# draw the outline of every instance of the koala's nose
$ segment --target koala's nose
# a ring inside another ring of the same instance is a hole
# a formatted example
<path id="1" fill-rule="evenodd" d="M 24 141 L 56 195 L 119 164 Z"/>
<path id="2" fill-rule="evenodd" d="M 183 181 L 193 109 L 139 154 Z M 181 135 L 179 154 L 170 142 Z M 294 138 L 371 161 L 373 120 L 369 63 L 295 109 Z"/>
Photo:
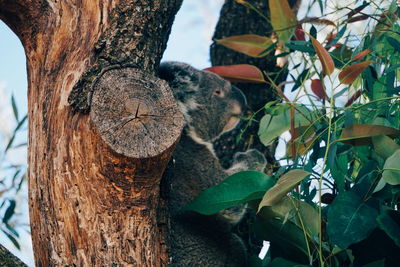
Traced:
<path id="1" fill-rule="evenodd" d="M 247 105 L 246 97 L 245 96 L 241 90 L 234 86 L 232 86 L 232 99 L 234 99 L 236 103 L 234 103 L 232 112 L 236 115 L 241 115 L 245 109 Z"/>

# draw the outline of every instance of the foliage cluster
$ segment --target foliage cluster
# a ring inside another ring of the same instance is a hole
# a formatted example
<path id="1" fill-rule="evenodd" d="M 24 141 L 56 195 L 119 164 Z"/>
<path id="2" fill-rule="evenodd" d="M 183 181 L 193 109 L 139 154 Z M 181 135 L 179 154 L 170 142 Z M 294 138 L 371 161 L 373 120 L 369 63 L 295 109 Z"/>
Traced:
<path id="1" fill-rule="evenodd" d="M 205 214 L 211 214 L 236 205 L 247 203 L 256 215 L 254 220 L 249 221 L 249 227 L 258 237 L 271 243 L 265 259 L 252 258 L 252 266 L 397 266 L 400 259 L 400 215 L 399 211 L 400 181 L 400 130 L 399 83 L 400 27 L 399 23 L 400 11 L 395 0 L 390 3 L 369 1 L 355 1 L 355 8 L 343 7 L 346 15 L 334 21 L 326 19 L 326 14 L 319 17 L 309 17 L 298 20 L 286 0 L 268 0 L 274 33 L 269 37 L 250 34 L 228 37 L 216 42 L 229 48 L 252 57 L 263 57 L 274 51 L 278 60 L 300 58 L 300 63 L 289 65 L 292 81 L 277 85 L 270 74 L 249 65 L 217 66 L 209 69 L 232 81 L 267 83 L 275 88 L 282 101 L 269 102 L 261 111 L 265 114 L 259 124 L 259 138 L 266 145 L 270 145 L 285 132 L 290 131 L 291 138 L 286 145 L 286 155 L 270 176 L 253 170 L 232 175 L 221 184 L 202 192 L 186 209 Z M 351 35 L 352 23 L 360 21 L 367 25 L 365 32 L 360 36 Z M 236 0 L 265 19 L 269 19 L 253 6 L 250 1 Z M 326 5 L 321 1 L 315 1 L 323 15 Z M 283 84 L 292 84 L 291 92 L 283 92 Z M 332 29 L 322 42 L 323 30 Z"/>
<path id="2" fill-rule="evenodd" d="M 17 212 L 22 204 L 19 198 L 19 194 L 26 182 L 26 164 L 20 163 L 16 163 L 12 160 L 10 160 L 10 154 L 21 149 L 26 149 L 27 145 L 25 140 L 27 115 L 21 116 L 16 103 L 14 96 L 11 96 L 11 104 L 15 125 L 15 127 L 9 136 L 4 136 L 5 142 L 4 147 L 0 152 L 0 213 L 2 216 L 0 227 L 1 232 L 14 244 L 17 249 L 20 249 L 20 245 L 18 241 L 19 235 L 19 229 L 22 225 L 20 217 L 15 215 L 22 215 Z"/>

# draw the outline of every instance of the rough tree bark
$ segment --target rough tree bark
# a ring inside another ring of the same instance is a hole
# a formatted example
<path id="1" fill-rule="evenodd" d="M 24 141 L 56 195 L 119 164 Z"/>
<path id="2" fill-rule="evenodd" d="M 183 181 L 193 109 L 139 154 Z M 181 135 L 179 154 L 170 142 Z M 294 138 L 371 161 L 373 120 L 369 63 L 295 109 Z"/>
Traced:
<path id="1" fill-rule="evenodd" d="M 160 208 L 159 197 L 159 184 L 162 174 L 181 132 L 183 121 L 167 85 L 153 76 L 166 45 L 172 22 L 182 0 L 9 0 L 0 0 L 0 18 L 21 38 L 27 57 L 28 80 L 29 154 L 28 164 L 30 213 L 35 262 L 37 266 L 163 266 L 169 261 L 163 238 L 164 222 L 157 212 Z"/>
<path id="2" fill-rule="evenodd" d="M 3 246 L 0 243 L 0 266 L 5 267 L 10 267 L 8 266 L 17 267 L 27 267 L 24 263 L 10 252 Z"/>

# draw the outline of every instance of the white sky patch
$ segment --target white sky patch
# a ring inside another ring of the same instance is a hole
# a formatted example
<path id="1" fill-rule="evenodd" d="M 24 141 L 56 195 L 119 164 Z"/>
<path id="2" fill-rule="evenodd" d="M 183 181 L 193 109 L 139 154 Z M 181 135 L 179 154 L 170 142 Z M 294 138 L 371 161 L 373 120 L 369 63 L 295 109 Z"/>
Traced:
<path id="1" fill-rule="evenodd" d="M 11 103 L 10 93 L 6 90 L 6 85 L 8 84 L 4 81 L 0 81 L 0 133 L 1 143 L 3 143 L 5 138 L 9 137 L 12 133 L 12 127 L 13 127 L 15 123 L 13 121 L 13 113 Z"/>
<path id="2" fill-rule="evenodd" d="M 199 69 L 205 68 L 211 65 L 209 57 L 209 48 L 211 44 L 215 26 L 219 17 L 220 9 L 224 1 L 222 0 L 204 0 L 200 1 L 196 0 L 185 0 L 180 10 L 176 16 L 175 21 L 172 27 L 172 31 L 162 61 L 178 61 L 187 63 Z"/>

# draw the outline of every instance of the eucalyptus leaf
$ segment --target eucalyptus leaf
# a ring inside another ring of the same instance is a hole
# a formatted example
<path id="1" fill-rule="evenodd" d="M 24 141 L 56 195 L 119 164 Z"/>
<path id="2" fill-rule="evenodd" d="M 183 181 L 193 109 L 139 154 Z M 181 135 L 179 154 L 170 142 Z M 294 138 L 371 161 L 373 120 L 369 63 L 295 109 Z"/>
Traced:
<path id="1" fill-rule="evenodd" d="M 290 129 L 291 121 L 290 110 L 287 110 L 275 116 L 268 114 L 264 115 L 260 122 L 258 133 L 261 142 L 266 146 L 272 144 L 275 140 L 279 136 Z M 313 122 L 313 113 L 308 109 L 302 106 L 295 106 L 295 116 L 294 120 L 295 127 L 306 126 Z"/>
<path id="2" fill-rule="evenodd" d="M 265 206 L 272 206 L 279 202 L 285 195 L 289 192 L 300 182 L 305 178 L 311 174 L 311 173 L 305 171 L 300 169 L 296 169 L 290 171 L 286 173 L 279 179 L 275 185 L 266 192 L 259 206 L 258 211 Z"/>
<path id="3" fill-rule="evenodd" d="M 396 51 L 400 51 L 400 42 L 394 38 L 387 36 L 386 38 L 389 43 Z"/>
<path id="4" fill-rule="evenodd" d="M 286 260 L 287 259 L 281 258 L 275 258 L 271 263 L 266 266 L 269 267 L 306 267 L 310 265 L 305 265 L 301 264 Z"/>
<path id="5" fill-rule="evenodd" d="M 19 118 L 18 110 L 15 99 L 14 95 L 12 93 L 11 102 L 14 116 L 16 121 L 18 122 Z"/>
<path id="6" fill-rule="evenodd" d="M 20 247 L 19 243 L 16 238 L 6 231 L 2 229 L 1 229 L 2 231 L 14 245 L 19 251 L 20 249 Z"/>
<path id="7" fill-rule="evenodd" d="M 310 55 L 314 55 L 315 53 L 315 51 L 311 43 L 306 41 L 292 41 L 284 45 L 286 46 L 286 47 L 295 51 L 301 51 L 299 52 L 309 53 Z"/>
<path id="8" fill-rule="evenodd" d="M 385 267 L 385 259 L 380 260 L 376 261 L 375 261 L 365 265 L 362 267 Z"/>
<path id="9" fill-rule="evenodd" d="M 302 262 L 306 261 L 307 263 L 308 258 L 308 254 L 307 245 L 303 231 L 299 228 L 293 223 L 289 221 L 284 223 L 281 219 L 275 218 L 266 220 L 258 219 L 251 226 L 251 230 L 258 236 L 264 240 L 271 242 L 271 247 L 276 246 L 280 248 L 281 254 L 286 254 L 288 258 Z"/>
<path id="10" fill-rule="evenodd" d="M 292 36 L 294 32 L 297 22 L 296 16 L 290 6 L 287 0 L 269 0 L 268 3 L 269 3 L 271 22 L 272 26 L 278 37 L 280 43 L 286 43 Z"/>
<path id="11" fill-rule="evenodd" d="M 9 219 L 14 215 L 14 211 L 15 211 L 16 204 L 15 200 L 10 200 L 10 204 L 6 210 L 3 218 L 3 223 L 8 224 Z"/>
<path id="12" fill-rule="evenodd" d="M 261 172 L 255 171 L 243 171 L 232 175 L 227 178 L 221 183 L 204 191 L 190 203 L 181 210 L 186 211 L 190 210 L 206 215 L 217 213 L 218 211 L 242 204 L 255 199 L 261 199 L 265 192 L 275 184 L 275 180 L 271 177 Z"/>
<path id="13" fill-rule="evenodd" d="M 318 236 L 319 232 L 319 225 L 318 220 L 314 219 L 318 217 L 318 211 L 308 203 L 289 197 L 285 197 L 279 202 L 272 206 L 264 207 L 258 215 L 264 219 L 280 218 L 283 221 L 287 219 L 294 223 L 299 229 L 303 229 L 303 225 L 307 233 L 311 236 Z"/>
<path id="14" fill-rule="evenodd" d="M 400 148 L 400 144 L 399 146 L 394 140 L 387 136 L 383 135 L 378 135 L 380 136 L 373 136 L 372 138 L 372 142 L 374 146 L 375 152 L 384 159 L 386 159 L 391 156 L 394 152 Z"/>
<path id="15" fill-rule="evenodd" d="M 384 170 L 382 174 L 382 176 L 383 180 L 392 185 L 396 185 L 400 184 L 400 149 L 397 149 L 391 156 L 386 159 L 384 166 Z"/>
<path id="16" fill-rule="evenodd" d="M 390 127 L 380 125 L 364 124 L 358 124 L 354 123 L 344 128 L 342 131 L 339 141 L 344 143 L 348 143 L 352 145 L 364 145 L 373 143 L 371 137 L 382 135 L 386 135 L 396 137 L 400 136 L 400 130 Z"/>
<path id="17" fill-rule="evenodd" d="M 327 230 L 331 243 L 338 246 L 343 249 L 366 238 L 377 225 L 376 218 L 378 215 L 378 211 L 369 205 L 369 201 L 365 201 L 360 196 L 353 192 L 349 191 L 338 195 L 330 206 L 328 212 L 328 221 Z"/>
<path id="18" fill-rule="evenodd" d="M 392 210 L 383 210 L 381 214 L 378 216 L 377 221 L 380 228 L 391 238 L 399 248 L 400 251 L 400 214 L 398 211 Z"/>

